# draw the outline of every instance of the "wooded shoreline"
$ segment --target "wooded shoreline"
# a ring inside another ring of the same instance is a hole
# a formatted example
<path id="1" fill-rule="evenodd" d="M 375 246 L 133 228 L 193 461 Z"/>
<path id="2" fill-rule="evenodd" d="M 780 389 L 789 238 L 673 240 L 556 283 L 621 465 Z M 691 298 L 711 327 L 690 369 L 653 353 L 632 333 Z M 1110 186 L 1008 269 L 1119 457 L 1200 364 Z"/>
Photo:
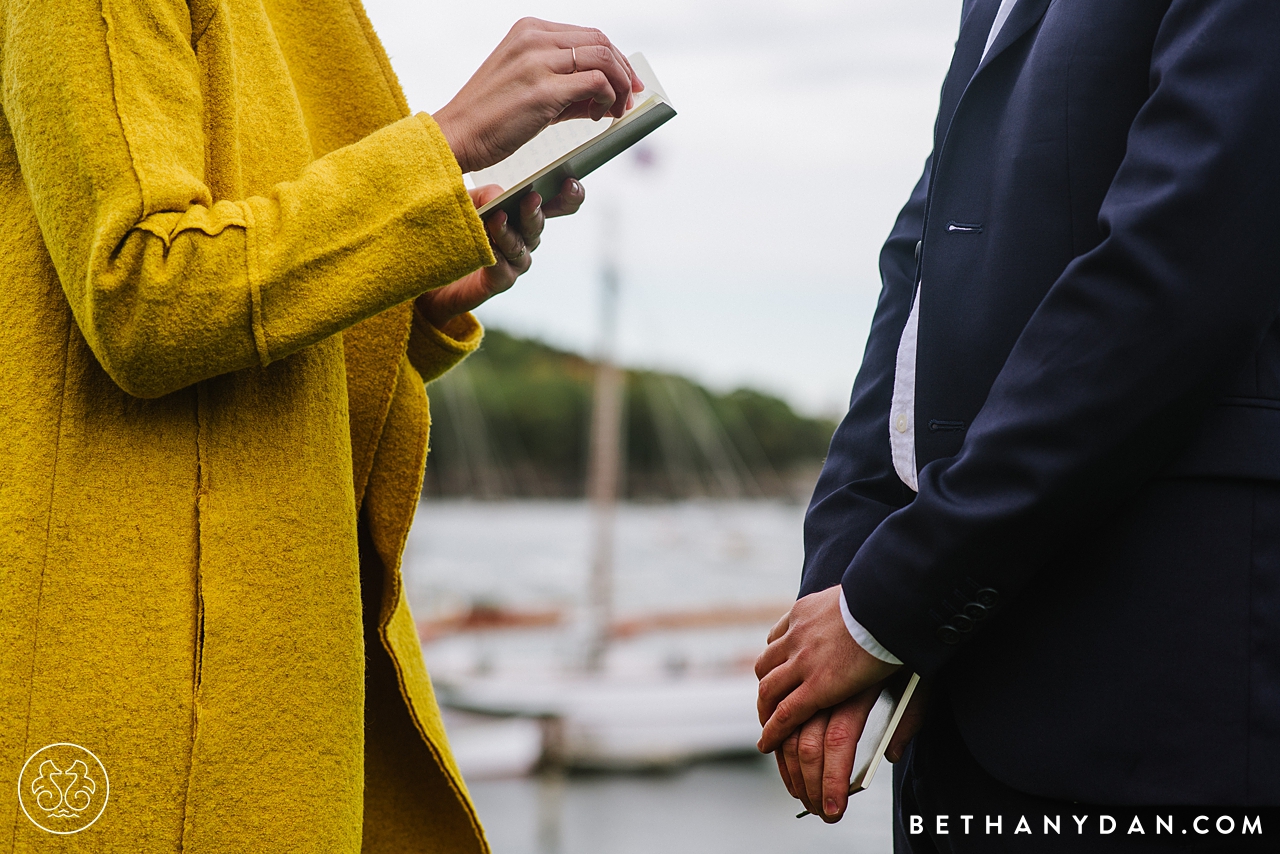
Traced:
<path id="1" fill-rule="evenodd" d="M 584 495 L 594 363 L 586 357 L 490 328 L 481 349 L 444 378 L 431 384 L 432 443 L 423 496 L 493 498 L 524 497 L 570 498 Z M 624 398 L 625 468 L 623 495 L 629 499 L 654 500 L 683 498 L 806 497 L 835 427 L 835 421 L 798 415 L 784 400 L 746 387 L 720 394 L 677 374 L 626 369 Z"/>

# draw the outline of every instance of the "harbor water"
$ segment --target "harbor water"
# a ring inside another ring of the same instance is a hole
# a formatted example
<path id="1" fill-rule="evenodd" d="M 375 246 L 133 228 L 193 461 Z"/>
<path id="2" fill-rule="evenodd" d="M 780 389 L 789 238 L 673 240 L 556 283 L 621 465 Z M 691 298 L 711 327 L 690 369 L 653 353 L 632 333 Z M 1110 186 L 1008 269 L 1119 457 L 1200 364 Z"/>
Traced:
<path id="1" fill-rule="evenodd" d="M 793 816 L 802 808 L 784 791 L 772 759 L 738 749 L 734 755 L 613 771 L 536 770 L 521 758 L 520 720 L 486 730 L 464 715 L 449 714 L 446 723 L 495 854 L 590 854 L 756 852 L 887 852 L 891 850 L 891 780 L 887 767 L 868 791 L 853 797 L 848 815 L 838 826 Z M 613 594 L 615 626 L 625 627 L 608 649 L 609 678 L 624 684 L 747 678 L 771 623 L 784 613 L 800 578 L 802 505 L 780 501 L 701 501 L 659 504 L 622 504 L 617 508 Z M 536 679 L 580 667 L 593 518 L 585 501 L 428 501 L 421 504 L 405 555 L 405 587 L 425 638 L 424 655 L 438 685 L 450 679 Z M 477 611 L 513 615 L 513 627 L 478 631 L 449 629 L 467 624 L 457 616 Z"/>

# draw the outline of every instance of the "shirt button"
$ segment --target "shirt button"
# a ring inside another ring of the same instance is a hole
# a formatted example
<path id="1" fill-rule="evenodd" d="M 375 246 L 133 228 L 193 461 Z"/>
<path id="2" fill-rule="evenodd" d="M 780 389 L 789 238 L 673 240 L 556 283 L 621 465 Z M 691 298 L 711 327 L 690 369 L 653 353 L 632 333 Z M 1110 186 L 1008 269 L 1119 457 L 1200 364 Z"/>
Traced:
<path id="1" fill-rule="evenodd" d="M 895 420 L 895 427 L 899 433 L 906 433 L 908 426 L 908 420 L 905 413 L 899 413 Z"/>

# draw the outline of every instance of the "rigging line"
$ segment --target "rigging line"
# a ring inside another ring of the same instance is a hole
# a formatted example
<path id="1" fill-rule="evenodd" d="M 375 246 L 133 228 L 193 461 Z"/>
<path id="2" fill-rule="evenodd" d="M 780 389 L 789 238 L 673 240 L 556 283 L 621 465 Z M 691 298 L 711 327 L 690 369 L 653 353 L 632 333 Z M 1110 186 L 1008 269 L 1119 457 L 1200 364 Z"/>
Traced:
<path id="1" fill-rule="evenodd" d="M 663 463 L 675 497 L 701 497 L 707 494 L 699 476 L 694 458 L 694 449 L 690 446 L 688 438 L 681 432 L 678 417 L 669 396 L 665 393 L 661 378 L 656 375 L 644 376 L 642 387 L 648 402 L 651 420 L 655 427 Z"/>

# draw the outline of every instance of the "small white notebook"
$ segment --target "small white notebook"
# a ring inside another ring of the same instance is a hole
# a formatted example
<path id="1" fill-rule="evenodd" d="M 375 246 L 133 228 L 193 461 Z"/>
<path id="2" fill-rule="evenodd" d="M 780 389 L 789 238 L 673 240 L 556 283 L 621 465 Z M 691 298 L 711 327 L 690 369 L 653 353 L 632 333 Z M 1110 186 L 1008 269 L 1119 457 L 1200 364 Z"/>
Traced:
<path id="1" fill-rule="evenodd" d="M 534 189 L 545 199 L 554 198 L 566 178 L 582 178 L 635 144 L 677 114 L 643 54 L 637 53 L 627 58 L 646 88 L 636 95 L 632 108 L 616 119 L 594 122 L 588 119 L 575 119 L 551 125 L 507 158 L 491 167 L 471 173 L 471 179 L 477 187 L 494 183 L 504 188 L 503 194 L 480 208 L 481 217 L 499 208 L 514 216 L 520 199 Z"/>
<path id="2" fill-rule="evenodd" d="M 912 674 L 900 697 L 896 696 L 888 687 L 882 691 L 871 711 L 856 750 L 855 764 L 851 778 L 849 795 L 868 788 L 883 758 L 896 729 L 919 681 L 919 674 Z"/>

